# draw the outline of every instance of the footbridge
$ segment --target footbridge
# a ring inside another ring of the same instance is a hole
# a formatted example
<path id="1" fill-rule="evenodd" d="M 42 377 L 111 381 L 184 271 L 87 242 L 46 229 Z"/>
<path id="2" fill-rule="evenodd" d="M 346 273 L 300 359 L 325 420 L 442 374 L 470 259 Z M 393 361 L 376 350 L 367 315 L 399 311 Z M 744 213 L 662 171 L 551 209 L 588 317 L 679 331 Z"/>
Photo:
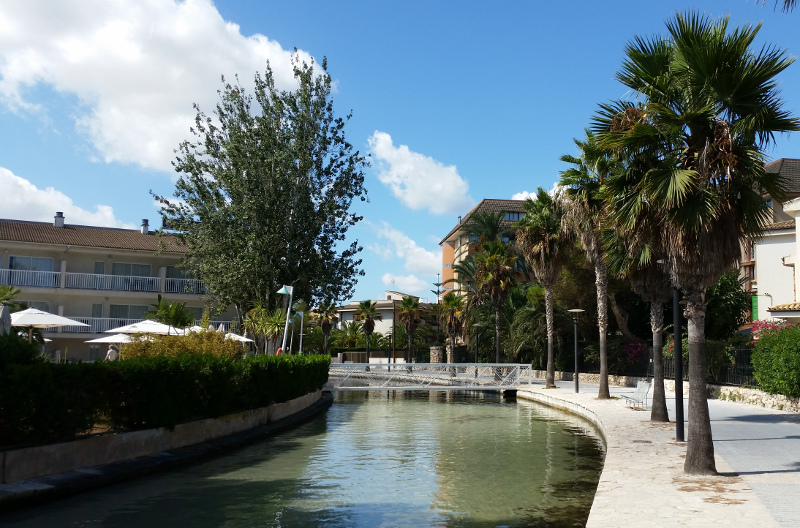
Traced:
<path id="1" fill-rule="evenodd" d="M 348 391 L 359 390 L 516 390 L 530 386 L 533 382 L 531 364 L 512 364 L 466 363 L 446 364 L 398 363 L 394 364 L 378 363 L 334 363 L 330 365 L 328 387 L 334 390 Z"/>

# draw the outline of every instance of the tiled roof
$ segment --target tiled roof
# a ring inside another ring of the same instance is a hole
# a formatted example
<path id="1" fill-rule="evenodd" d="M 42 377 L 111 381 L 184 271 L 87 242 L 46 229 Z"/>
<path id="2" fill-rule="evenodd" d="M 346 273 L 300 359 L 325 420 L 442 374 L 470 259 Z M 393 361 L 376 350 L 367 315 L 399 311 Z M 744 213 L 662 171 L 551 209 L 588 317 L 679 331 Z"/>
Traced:
<path id="1" fill-rule="evenodd" d="M 800 311 L 800 303 L 794 302 L 795 303 L 790 303 L 769 307 L 767 310 L 771 312 L 781 312 Z"/>
<path id="2" fill-rule="evenodd" d="M 458 224 L 445 236 L 440 244 L 444 243 L 448 239 L 465 225 L 473 214 L 480 213 L 519 212 L 524 213 L 524 200 L 485 199 L 480 202 L 462 218 L 461 222 Z"/>
<path id="3" fill-rule="evenodd" d="M 782 158 L 763 166 L 767 173 L 779 173 L 784 184 L 786 192 L 791 193 L 800 193 L 800 159 Z"/>
<path id="4" fill-rule="evenodd" d="M 795 220 L 793 219 L 791 220 L 785 221 L 769 224 L 765 226 L 765 230 L 770 231 L 776 230 L 795 229 Z"/>
<path id="5" fill-rule="evenodd" d="M 171 236 L 159 237 L 152 232 L 144 234 L 137 230 L 133 230 L 75 225 L 67 224 L 63 227 L 56 227 L 50 223 L 0 219 L 0 241 L 7 241 L 48 244 L 79 246 L 94 248 L 100 248 L 151 251 L 155 252 L 161 250 L 167 253 L 182 253 L 186 252 L 186 247 L 177 244 L 176 238 Z"/>

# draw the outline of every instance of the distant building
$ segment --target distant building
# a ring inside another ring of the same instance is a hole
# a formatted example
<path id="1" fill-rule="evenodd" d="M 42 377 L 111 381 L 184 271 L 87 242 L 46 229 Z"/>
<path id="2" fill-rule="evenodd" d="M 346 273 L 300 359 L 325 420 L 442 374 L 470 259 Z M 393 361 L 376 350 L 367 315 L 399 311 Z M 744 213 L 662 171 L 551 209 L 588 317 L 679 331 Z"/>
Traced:
<path id="1" fill-rule="evenodd" d="M 385 291 L 385 299 L 369 299 L 377 304 L 377 313 L 381 316 L 381 320 L 376 320 L 374 331 L 385 335 L 391 333 L 394 325 L 400 322 L 397 307 L 401 304 L 404 297 L 411 297 L 418 300 L 421 299 L 417 296 L 394 291 Z M 358 308 L 361 301 L 352 301 L 348 304 L 337 307 L 337 310 L 340 323 L 355 321 Z"/>
<path id="2" fill-rule="evenodd" d="M 67 224 L 62 212 L 57 212 L 52 223 L 0 219 L 0 285 L 12 285 L 22 291 L 16 300 L 27 302 L 30 307 L 67 317 L 89 325 L 85 327 L 63 327 L 45 331 L 45 337 L 52 340 L 46 347 L 51 354 L 57 350 L 68 359 L 95 360 L 105 357 L 105 348 L 84 342 L 103 336 L 107 330 L 142 320 L 160 293 L 170 302 L 185 302 L 199 320 L 204 307 L 205 286 L 202 281 L 184 275 L 178 267 L 186 248 L 178 244 L 174 236 L 159 237 L 149 229 L 148 219 L 143 220 L 140 230 L 119 229 Z M 214 322 L 228 328 L 232 317 L 230 311 Z"/>
<path id="3" fill-rule="evenodd" d="M 469 254 L 474 253 L 476 240 L 472 239 L 466 235 L 465 227 L 476 213 L 504 213 L 503 221 L 509 227 L 523 217 L 525 213 L 524 206 L 525 201 L 520 200 L 484 199 L 479 203 L 462 218 L 460 217 L 455 227 L 439 242 L 442 249 L 442 273 L 441 282 L 443 283 L 441 295 L 458 288 L 458 284 L 451 282 L 457 278 L 452 266 L 465 260 Z"/>

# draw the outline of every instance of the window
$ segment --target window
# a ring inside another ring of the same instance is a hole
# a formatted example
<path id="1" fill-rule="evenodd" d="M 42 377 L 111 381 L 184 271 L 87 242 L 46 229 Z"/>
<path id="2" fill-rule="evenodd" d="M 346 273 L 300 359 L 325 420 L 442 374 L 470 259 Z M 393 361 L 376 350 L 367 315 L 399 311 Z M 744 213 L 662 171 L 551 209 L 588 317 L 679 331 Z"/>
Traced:
<path id="1" fill-rule="evenodd" d="M 92 361 L 97 361 L 104 358 L 101 358 L 101 347 L 98 345 L 91 345 L 89 348 L 89 360 Z"/>
<path id="2" fill-rule="evenodd" d="M 472 243 L 474 243 L 479 242 L 480 238 L 479 237 L 475 235 L 471 235 L 469 238 L 469 242 Z"/>
<path id="3" fill-rule="evenodd" d="M 520 220 L 523 218 L 524 214 L 523 212 L 506 212 L 504 216 L 504 220 L 507 221 L 511 221 L 515 222 Z"/>
<path id="4" fill-rule="evenodd" d="M 749 242 L 749 257 L 751 261 L 755 260 L 755 245 L 753 242 Z"/>
<path id="5" fill-rule="evenodd" d="M 443 264 L 443 268 L 452 268 L 453 264 Z"/>
<path id="6" fill-rule="evenodd" d="M 147 264 L 116 263 L 115 263 L 112 263 L 112 275 L 123 276 L 151 277 L 151 265 Z"/>
<path id="7" fill-rule="evenodd" d="M 94 274 L 103 275 L 105 274 L 106 267 L 106 263 L 103 261 L 95 261 L 94 264 Z"/>
<path id="8" fill-rule="evenodd" d="M 144 319 L 145 315 L 148 310 L 148 306 L 138 305 L 120 305 L 110 304 L 109 315 L 110 318 L 127 319 Z"/>
<path id="9" fill-rule="evenodd" d="M 50 313 L 52 313 L 50 310 L 50 306 L 49 302 L 35 301 L 20 301 L 27 304 L 28 308 L 32 308 L 38 310 Z"/>
<path id="10" fill-rule="evenodd" d="M 51 258 L 32 257 L 24 256 L 11 256 L 9 260 L 9 268 L 13 270 L 28 271 L 38 271 L 53 272 L 53 259 Z"/>
<path id="11" fill-rule="evenodd" d="M 92 317 L 95 318 L 102 318 L 103 308 L 103 304 L 92 304 Z"/>

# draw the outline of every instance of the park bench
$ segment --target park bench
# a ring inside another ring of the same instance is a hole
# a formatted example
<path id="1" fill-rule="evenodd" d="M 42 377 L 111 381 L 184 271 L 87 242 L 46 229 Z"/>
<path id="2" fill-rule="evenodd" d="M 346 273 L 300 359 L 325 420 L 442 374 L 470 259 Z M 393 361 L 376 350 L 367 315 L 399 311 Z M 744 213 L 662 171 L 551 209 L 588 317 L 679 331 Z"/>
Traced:
<path id="1" fill-rule="evenodd" d="M 626 401 L 626 405 L 636 409 L 644 410 L 647 405 L 647 398 L 652 384 L 648 381 L 639 381 L 632 395 L 621 395 Z"/>

